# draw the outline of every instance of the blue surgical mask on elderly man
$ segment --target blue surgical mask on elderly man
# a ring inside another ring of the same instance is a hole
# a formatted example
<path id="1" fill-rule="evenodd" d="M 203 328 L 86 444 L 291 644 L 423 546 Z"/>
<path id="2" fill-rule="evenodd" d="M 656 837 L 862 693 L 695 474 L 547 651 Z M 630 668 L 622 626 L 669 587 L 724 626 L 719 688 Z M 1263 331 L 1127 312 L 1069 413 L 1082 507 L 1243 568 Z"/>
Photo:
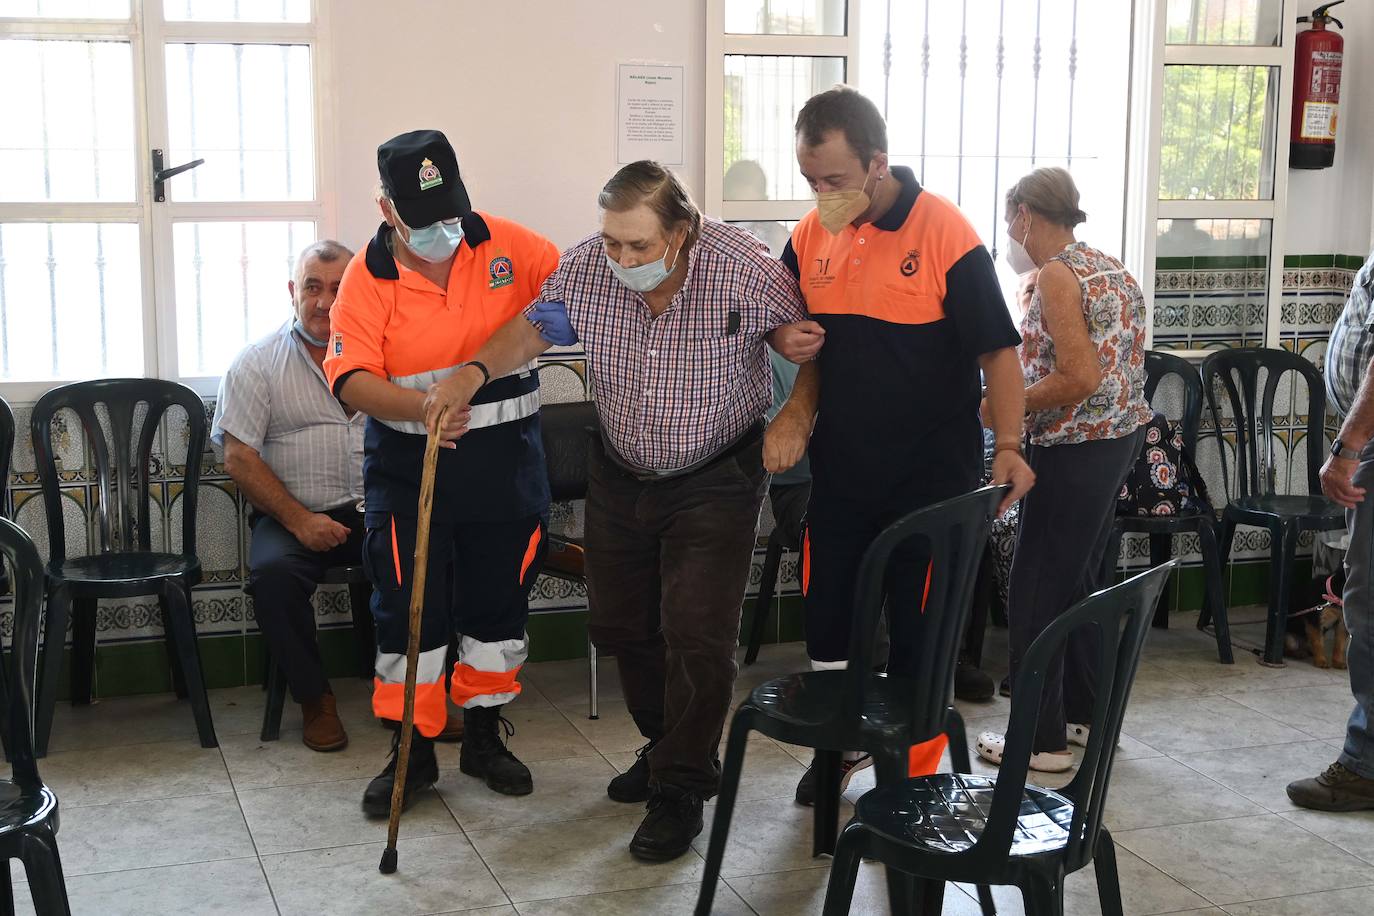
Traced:
<path id="1" fill-rule="evenodd" d="M 451 222 L 439 221 L 429 226 L 417 229 L 410 229 L 407 247 L 417 256 L 426 261 L 433 262 L 443 262 L 453 255 L 464 237 L 464 232 L 460 219 Z"/>
<path id="2" fill-rule="evenodd" d="M 653 261 L 632 267 L 624 267 L 607 253 L 606 258 L 614 275 L 628 288 L 639 293 L 649 292 L 660 286 L 675 269 L 678 257 L 681 253 L 681 246 L 674 256 L 672 264 L 665 266 L 664 261 L 671 246 L 671 239 L 665 248 L 663 256 Z"/>

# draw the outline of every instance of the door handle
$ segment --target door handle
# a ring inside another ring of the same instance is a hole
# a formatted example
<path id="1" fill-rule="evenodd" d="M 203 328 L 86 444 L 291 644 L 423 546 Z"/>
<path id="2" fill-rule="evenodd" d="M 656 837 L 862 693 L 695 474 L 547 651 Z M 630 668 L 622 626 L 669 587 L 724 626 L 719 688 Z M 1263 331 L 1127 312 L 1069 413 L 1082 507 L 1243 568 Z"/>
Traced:
<path id="1" fill-rule="evenodd" d="M 170 168 L 164 168 L 164 150 L 155 148 L 151 152 L 154 189 L 154 199 L 158 202 L 166 202 L 165 183 L 168 179 L 201 165 L 206 161 L 202 158 L 193 160 Z"/>

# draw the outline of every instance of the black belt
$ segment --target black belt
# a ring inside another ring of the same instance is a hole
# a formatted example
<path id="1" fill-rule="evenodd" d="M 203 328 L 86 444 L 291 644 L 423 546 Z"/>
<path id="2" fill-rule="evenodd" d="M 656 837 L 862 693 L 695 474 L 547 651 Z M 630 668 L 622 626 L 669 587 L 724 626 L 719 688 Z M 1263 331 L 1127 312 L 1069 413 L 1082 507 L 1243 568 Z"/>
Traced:
<path id="1" fill-rule="evenodd" d="M 601 439 L 604 453 L 613 465 L 623 473 L 641 482 L 650 483 L 679 479 L 698 472 L 706 470 L 725 460 L 733 458 L 747 448 L 761 441 L 766 424 L 762 419 L 754 423 L 739 437 L 731 443 L 709 457 L 683 468 L 660 474 L 645 471 L 633 467 L 618 454 L 603 435 Z"/>

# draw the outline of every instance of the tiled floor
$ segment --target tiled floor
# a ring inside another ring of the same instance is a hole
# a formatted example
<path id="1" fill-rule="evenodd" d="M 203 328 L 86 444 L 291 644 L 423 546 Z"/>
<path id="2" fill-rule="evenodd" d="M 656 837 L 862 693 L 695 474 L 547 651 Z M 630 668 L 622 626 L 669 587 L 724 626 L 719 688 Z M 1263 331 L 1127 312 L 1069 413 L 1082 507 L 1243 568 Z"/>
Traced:
<path id="1" fill-rule="evenodd" d="M 353 743 L 343 753 L 313 754 L 290 729 L 274 744 L 257 740 L 263 696 L 255 687 L 218 691 L 213 699 L 221 748 L 199 749 L 188 707 L 166 696 L 110 700 L 85 709 L 61 708 L 43 775 L 62 800 L 60 846 L 75 913 L 371 914 L 671 914 L 691 912 L 706 843 L 670 865 L 639 865 L 625 851 L 641 811 L 608 800 L 606 780 L 631 763 L 640 740 L 621 706 L 613 669 L 602 671 L 602 718 L 589 722 L 583 662 L 528 665 L 523 696 L 510 710 L 517 730 L 512 747 L 534 771 L 536 794 L 519 800 L 497 796 L 457 770 L 457 748 L 440 746 L 442 781 L 404 816 L 398 874 L 377 873 L 386 823 L 365 819 L 357 805 L 364 784 L 384 763 L 390 736 L 370 721 L 364 685 L 354 680 L 336 684 Z M 1374 813 L 1330 815 L 1293 809 L 1283 791 L 1287 780 L 1314 774 L 1335 758 L 1351 701 L 1345 675 L 1294 662 L 1281 671 L 1263 668 L 1241 651 L 1234 666 L 1220 666 L 1212 643 L 1179 616 L 1170 631 L 1153 631 L 1130 708 L 1110 794 L 1108 822 L 1116 836 L 1126 916 L 1183 912 L 1260 916 L 1368 912 L 1374 892 Z M 751 745 L 717 913 L 819 913 L 829 862 L 809 858 L 809 812 L 790 800 L 808 753 L 759 736 Z M 805 667 L 799 644 L 767 648 L 758 664 L 741 672 L 738 697 L 765 678 Z M 882 874 L 875 865 L 863 866 L 854 912 L 887 912 Z M 1068 880 L 1068 913 L 1099 913 L 1091 868 Z M 961 704 L 971 732 L 1003 725 L 1009 703 Z M 967 892 L 950 889 L 945 912 L 973 916 L 978 908 Z M 991 671 L 1005 654 L 1004 633 L 991 631 L 987 653 Z M 1018 895 L 999 891 L 999 912 L 1021 913 Z M 851 800 L 872 784 L 870 770 L 850 787 Z M 27 891 L 15 870 L 20 912 L 28 911 Z M 1259 635 L 1240 625 L 1237 636 L 1255 643 Z"/>

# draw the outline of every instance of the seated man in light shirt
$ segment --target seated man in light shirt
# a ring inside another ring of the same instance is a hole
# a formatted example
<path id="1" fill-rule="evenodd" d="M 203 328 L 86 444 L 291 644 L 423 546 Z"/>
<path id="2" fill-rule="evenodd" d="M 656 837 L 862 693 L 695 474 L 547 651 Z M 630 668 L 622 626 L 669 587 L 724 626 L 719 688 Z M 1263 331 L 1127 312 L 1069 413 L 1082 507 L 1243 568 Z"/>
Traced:
<path id="1" fill-rule="evenodd" d="M 224 449 L 225 468 L 252 505 L 248 590 L 274 662 L 284 671 L 294 700 L 302 706 L 304 744 L 317 752 L 343 749 L 348 741 L 324 669 L 317 641 L 312 595 L 328 568 L 361 563 L 363 416 L 348 413 L 330 391 L 321 370 L 330 324 L 329 317 L 341 277 L 353 253 L 337 242 L 323 239 L 308 246 L 298 257 L 293 278 L 287 283 L 294 315 L 270 335 L 243 348 L 221 380 L 211 438 Z"/>

